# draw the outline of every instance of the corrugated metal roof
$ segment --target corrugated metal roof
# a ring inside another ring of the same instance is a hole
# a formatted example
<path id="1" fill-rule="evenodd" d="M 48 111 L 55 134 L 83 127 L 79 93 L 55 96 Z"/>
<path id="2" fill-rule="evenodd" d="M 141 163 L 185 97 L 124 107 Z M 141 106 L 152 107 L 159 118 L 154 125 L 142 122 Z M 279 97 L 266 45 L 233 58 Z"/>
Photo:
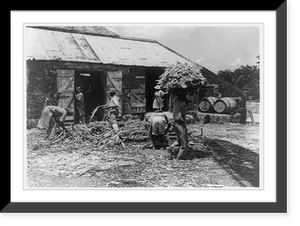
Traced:
<path id="1" fill-rule="evenodd" d="M 26 59 L 45 60 L 57 60 L 66 61 L 87 62 L 108 64 L 123 65 L 148 66 L 151 67 L 166 67 L 177 63 L 178 62 L 184 63 L 190 61 L 160 44 L 152 40 L 136 40 L 129 38 L 120 38 L 80 34 L 56 31 L 31 28 L 25 28 L 25 40 L 24 44 L 25 50 L 25 55 Z"/>

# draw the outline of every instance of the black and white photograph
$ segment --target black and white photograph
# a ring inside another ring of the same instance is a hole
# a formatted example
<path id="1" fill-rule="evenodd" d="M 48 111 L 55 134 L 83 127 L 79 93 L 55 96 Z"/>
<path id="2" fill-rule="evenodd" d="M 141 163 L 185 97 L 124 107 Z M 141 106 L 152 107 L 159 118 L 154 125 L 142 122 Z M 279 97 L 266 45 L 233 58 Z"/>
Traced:
<path id="1" fill-rule="evenodd" d="M 263 172 L 264 156 L 262 129 L 263 113 L 262 89 L 263 79 L 263 24 L 73 24 L 35 24 L 25 23 L 23 28 L 24 40 L 24 63 L 26 78 L 26 153 L 24 157 L 24 189 L 204 189 L 262 189 L 264 182 Z"/>

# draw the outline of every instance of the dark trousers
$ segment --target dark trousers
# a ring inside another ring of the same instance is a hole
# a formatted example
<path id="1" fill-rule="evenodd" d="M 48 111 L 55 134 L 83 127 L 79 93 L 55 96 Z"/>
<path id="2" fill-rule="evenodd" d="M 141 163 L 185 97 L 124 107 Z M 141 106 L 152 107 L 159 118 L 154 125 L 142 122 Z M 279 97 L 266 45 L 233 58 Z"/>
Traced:
<path id="1" fill-rule="evenodd" d="M 153 127 L 151 124 L 148 132 L 148 136 L 153 145 L 153 148 L 155 148 L 156 141 L 158 141 L 161 147 L 161 148 L 165 148 L 164 145 L 164 132 L 163 134 L 159 134 L 159 130 L 158 132 L 157 129 L 158 128 L 153 128 Z M 158 135 L 153 135 L 153 134 L 153 130 L 156 130 L 156 133 L 154 133 L 155 134 L 156 134 Z"/>
<path id="2" fill-rule="evenodd" d="M 82 122 L 80 123 L 85 124 L 85 112 L 84 108 L 78 108 L 78 114 L 79 122 Z"/>
<path id="3" fill-rule="evenodd" d="M 157 135 L 149 134 L 150 139 L 153 145 L 153 148 L 154 150 L 156 146 L 156 142 L 159 142 L 160 146 L 160 148 L 164 148 L 163 149 L 165 148 L 164 141 L 164 135 Z"/>

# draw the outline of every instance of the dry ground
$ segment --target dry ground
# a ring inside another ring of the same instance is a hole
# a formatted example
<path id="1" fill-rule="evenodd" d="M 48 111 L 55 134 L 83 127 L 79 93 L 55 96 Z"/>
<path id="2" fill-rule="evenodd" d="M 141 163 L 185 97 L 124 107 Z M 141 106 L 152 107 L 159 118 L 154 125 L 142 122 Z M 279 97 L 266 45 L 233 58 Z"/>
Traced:
<path id="1" fill-rule="evenodd" d="M 259 187 L 259 126 L 234 124 L 205 124 L 202 137 L 200 135 L 200 124 L 191 124 L 187 126 L 190 131 L 194 131 L 190 139 L 190 152 L 185 160 L 170 160 L 166 150 L 155 150 L 146 147 L 150 144 L 147 139 L 136 141 L 125 140 L 125 149 L 120 145 L 102 148 L 88 140 L 82 140 L 75 142 L 64 140 L 50 144 L 45 138 L 45 132 L 35 128 L 27 131 L 27 188 L 121 188 L 138 187 L 156 188 L 165 187 L 176 188 L 180 187 L 193 188 Z M 147 131 L 141 129 L 140 133 L 146 138 Z"/>

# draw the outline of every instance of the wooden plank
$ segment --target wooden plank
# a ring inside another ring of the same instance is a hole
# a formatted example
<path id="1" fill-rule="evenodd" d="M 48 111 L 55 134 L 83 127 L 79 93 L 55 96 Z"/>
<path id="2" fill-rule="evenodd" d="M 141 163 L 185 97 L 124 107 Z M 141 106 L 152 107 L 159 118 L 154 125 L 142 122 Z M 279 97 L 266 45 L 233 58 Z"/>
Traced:
<path id="1" fill-rule="evenodd" d="M 66 116 L 65 121 L 67 121 L 74 120 L 74 116 Z"/>
<path id="2" fill-rule="evenodd" d="M 72 86 L 73 80 L 74 82 L 73 78 L 70 78 L 69 81 L 66 79 L 61 80 L 64 81 L 64 84 L 59 88 L 58 93 L 62 93 L 66 90 L 71 86 Z"/>
<path id="3" fill-rule="evenodd" d="M 57 76 L 60 77 L 74 77 L 74 70 L 66 70 L 58 69 L 57 72 Z"/>
<path id="4" fill-rule="evenodd" d="M 110 86 L 114 87 L 117 91 L 120 96 L 122 93 L 122 72 L 120 71 L 108 71 L 107 74 L 107 87 L 111 87 Z"/>
<path id="5" fill-rule="evenodd" d="M 57 81 L 58 99 L 58 106 L 64 108 L 69 108 L 73 114 L 75 111 L 75 103 L 73 93 L 75 88 L 74 87 L 74 70 L 67 70 L 57 69 Z M 69 119 L 74 121 L 74 117 L 72 118 Z"/>
<path id="6" fill-rule="evenodd" d="M 132 75 L 133 80 L 137 83 L 135 84 L 138 84 L 140 88 L 141 89 L 145 90 L 145 84 L 141 84 L 137 79 L 135 74 L 133 77 Z M 145 80 L 145 76 L 143 76 L 144 78 Z M 141 77 L 142 77 L 142 76 L 141 75 Z"/>
<path id="7" fill-rule="evenodd" d="M 64 108 L 66 108 L 70 106 L 68 105 L 72 105 L 69 107 L 72 109 L 73 107 L 74 102 L 72 102 L 73 100 L 73 96 L 70 96 L 66 98 L 60 98 L 59 101 L 58 106 Z"/>
<path id="8" fill-rule="evenodd" d="M 65 108 L 67 108 L 70 104 L 74 97 L 72 96 L 71 96 L 67 99 Z"/>
<path id="9" fill-rule="evenodd" d="M 144 68 L 132 67 L 130 70 L 130 74 L 131 94 L 131 98 L 132 112 L 144 112 L 145 110 L 146 103 L 145 94 L 145 70 Z"/>
<path id="10" fill-rule="evenodd" d="M 122 79 L 123 76 L 121 71 L 108 71 L 107 73 L 109 77 L 118 79 Z"/>
<path id="11" fill-rule="evenodd" d="M 133 102 L 132 107 L 145 107 L 145 103 L 134 103 Z"/>
<path id="12" fill-rule="evenodd" d="M 132 88 L 131 93 L 138 94 L 145 94 L 145 90 L 141 89 L 133 89 Z"/>
<path id="13" fill-rule="evenodd" d="M 122 94 L 122 85 L 118 84 L 116 81 L 115 82 L 113 78 L 108 77 L 108 79 L 112 85 L 117 91 L 119 94 Z"/>
<path id="14" fill-rule="evenodd" d="M 131 93 L 132 98 L 133 97 L 141 103 L 144 103 L 146 101 L 140 98 L 140 97 L 135 94 L 137 93 Z"/>
<path id="15" fill-rule="evenodd" d="M 59 96 L 62 97 L 68 97 L 73 95 L 74 91 L 70 90 L 66 90 L 62 93 L 59 93 Z"/>

